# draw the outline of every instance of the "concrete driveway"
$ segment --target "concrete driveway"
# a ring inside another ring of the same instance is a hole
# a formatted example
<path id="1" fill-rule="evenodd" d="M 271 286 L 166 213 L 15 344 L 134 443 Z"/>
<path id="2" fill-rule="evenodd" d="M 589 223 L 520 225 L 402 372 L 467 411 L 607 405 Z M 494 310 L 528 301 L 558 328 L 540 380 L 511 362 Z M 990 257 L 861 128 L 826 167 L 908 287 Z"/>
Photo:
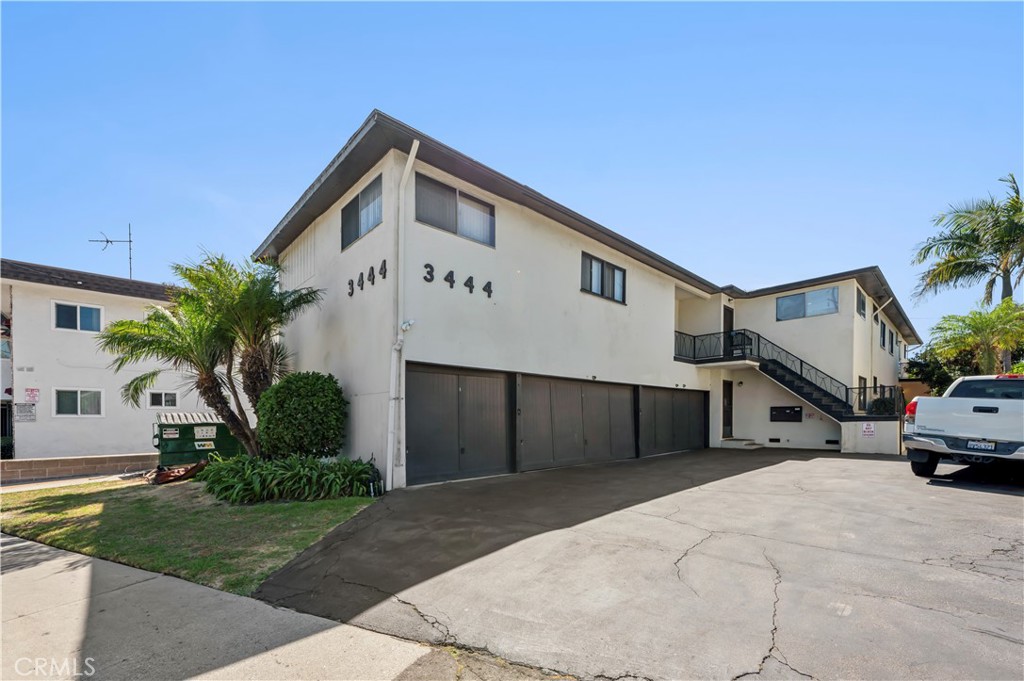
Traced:
<path id="1" fill-rule="evenodd" d="M 394 493 L 330 534 L 264 583 L 256 595 L 272 603 L 405 638 L 486 650 L 506 659 L 585 678 L 959 678 L 1020 679 L 1024 673 L 1024 504 L 1021 487 L 971 477 L 953 467 L 940 468 L 948 477 L 931 481 L 913 477 L 905 460 L 761 450 L 756 452 L 708 451 L 409 489 Z"/>

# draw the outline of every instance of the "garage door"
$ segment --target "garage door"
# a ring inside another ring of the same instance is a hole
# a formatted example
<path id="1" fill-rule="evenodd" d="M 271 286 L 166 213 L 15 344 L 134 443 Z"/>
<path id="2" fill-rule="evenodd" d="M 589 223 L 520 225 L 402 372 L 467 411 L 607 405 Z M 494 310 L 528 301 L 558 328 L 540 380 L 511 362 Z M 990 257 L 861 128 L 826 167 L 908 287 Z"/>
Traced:
<path id="1" fill-rule="evenodd" d="M 465 370 L 408 365 L 406 376 L 407 485 L 510 472 L 512 468 L 509 429 L 509 383 L 506 375 Z"/>
<path id="2" fill-rule="evenodd" d="M 641 387 L 639 391 L 640 408 L 639 423 L 640 456 L 645 456 L 689 449 L 699 449 L 706 446 L 707 426 L 707 392 Z"/>
<path id="3" fill-rule="evenodd" d="M 522 376 L 519 404 L 521 410 L 519 468 L 524 471 L 596 461 L 635 458 L 633 403 L 633 388 L 628 386 L 527 376 Z"/>

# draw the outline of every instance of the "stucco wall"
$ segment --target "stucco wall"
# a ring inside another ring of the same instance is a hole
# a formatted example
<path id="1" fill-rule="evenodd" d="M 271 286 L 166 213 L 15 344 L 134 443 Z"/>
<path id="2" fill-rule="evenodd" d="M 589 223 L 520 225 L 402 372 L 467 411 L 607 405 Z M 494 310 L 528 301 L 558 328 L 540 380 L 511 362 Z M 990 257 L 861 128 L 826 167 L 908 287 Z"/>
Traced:
<path id="1" fill-rule="evenodd" d="M 827 445 L 826 440 L 841 440 L 841 429 L 838 423 L 784 389 L 754 369 L 729 372 L 734 384 L 734 437 L 754 440 L 767 447 L 829 449 L 839 450 L 839 444 Z M 770 417 L 770 407 L 786 407 L 799 406 L 803 408 L 803 422 L 771 422 Z M 771 443 L 770 438 L 778 438 L 781 442 Z"/>
<path id="2" fill-rule="evenodd" d="M 158 410 L 145 408 L 136 409 L 122 404 L 120 389 L 131 378 L 157 366 L 154 362 L 128 368 L 116 374 L 108 367 L 113 357 L 97 349 L 95 333 L 53 329 L 53 301 L 103 307 L 102 325 L 121 319 L 143 319 L 145 308 L 156 301 L 22 282 L 12 282 L 13 396 L 15 403 L 25 402 L 25 388 L 39 388 L 36 422 L 14 422 L 16 458 L 39 458 L 152 452 L 152 429 Z M 100 389 L 103 393 L 103 416 L 54 416 L 54 388 Z M 180 388 L 182 376 L 167 372 L 153 389 L 178 392 L 178 406 L 169 411 L 205 411 L 195 394 L 186 395 Z"/>
<path id="3" fill-rule="evenodd" d="M 332 374 L 337 377 L 350 403 L 345 454 L 353 458 L 375 458 L 379 469 L 384 469 L 388 409 L 390 352 L 394 341 L 396 195 L 403 168 L 394 151 L 385 157 L 281 254 L 280 261 L 285 270 L 281 284 L 286 287 L 307 286 L 324 289 L 324 298 L 319 308 L 308 310 L 285 329 L 283 341 L 293 355 L 293 368 L 298 371 L 318 371 Z M 344 206 L 380 173 L 382 177 L 383 222 L 341 251 L 341 212 Z M 382 260 L 387 262 L 385 278 L 379 275 Z M 368 273 L 373 266 L 376 282 L 369 284 Z M 361 273 L 365 281 L 362 290 L 356 284 Z M 348 295 L 350 278 L 353 282 L 353 296 Z"/>

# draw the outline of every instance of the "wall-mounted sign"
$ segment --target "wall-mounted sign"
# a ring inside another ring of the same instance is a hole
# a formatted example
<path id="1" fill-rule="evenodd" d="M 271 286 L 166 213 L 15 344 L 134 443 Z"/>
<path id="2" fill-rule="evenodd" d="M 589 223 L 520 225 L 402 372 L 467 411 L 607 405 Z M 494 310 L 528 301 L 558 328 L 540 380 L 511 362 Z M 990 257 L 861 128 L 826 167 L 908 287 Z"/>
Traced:
<path id="1" fill-rule="evenodd" d="M 875 437 L 875 424 L 872 422 L 866 422 L 862 424 L 862 437 L 869 438 Z"/>
<path id="2" fill-rule="evenodd" d="M 14 406 L 14 411 L 13 420 L 16 422 L 36 422 L 36 409 L 37 405 L 34 403 L 16 403 Z"/>
<path id="3" fill-rule="evenodd" d="M 179 438 L 179 428 L 164 428 L 162 431 L 163 438 L 168 439 L 175 439 Z"/>
<path id="4" fill-rule="evenodd" d="M 214 439 L 216 436 L 216 426 L 211 425 L 209 426 L 195 426 L 194 431 L 194 437 L 198 440 Z"/>
<path id="5" fill-rule="evenodd" d="M 24 388 L 24 402 L 29 403 L 38 403 L 40 395 L 40 388 Z"/>

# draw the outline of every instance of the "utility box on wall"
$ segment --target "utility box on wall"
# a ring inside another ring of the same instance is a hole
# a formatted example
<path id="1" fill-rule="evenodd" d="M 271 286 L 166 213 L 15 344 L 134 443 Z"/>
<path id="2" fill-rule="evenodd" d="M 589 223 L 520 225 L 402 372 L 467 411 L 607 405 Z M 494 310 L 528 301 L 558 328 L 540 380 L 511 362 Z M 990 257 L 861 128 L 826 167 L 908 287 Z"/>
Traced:
<path id="1" fill-rule="evenodd" d="M 770 407 L 770 422 L 803 422 L 803 409 L 799 406 L 793 406 L 791 407 Z"/>

